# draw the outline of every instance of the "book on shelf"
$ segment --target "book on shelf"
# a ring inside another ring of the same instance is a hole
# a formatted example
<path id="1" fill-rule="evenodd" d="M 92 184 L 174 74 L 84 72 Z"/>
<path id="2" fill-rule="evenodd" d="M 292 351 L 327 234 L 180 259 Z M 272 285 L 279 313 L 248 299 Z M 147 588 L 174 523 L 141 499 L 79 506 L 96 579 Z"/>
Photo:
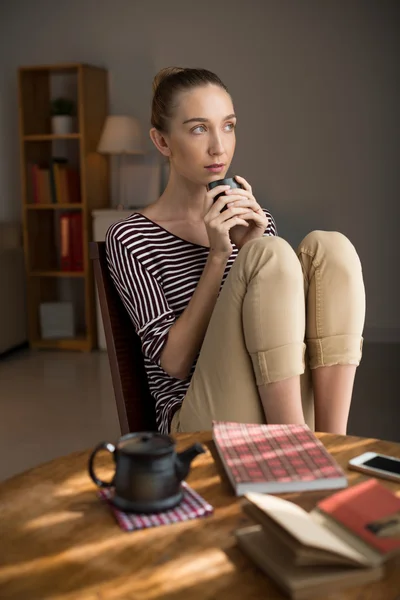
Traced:
<path id="1" fill-rule="evenodd" d="M 53 201 L 57 203 L 67 204 L 71 203 L 72 204 L 80 203 L 81 199 L 80 192 L 80 182 L 79 173 L 77 169 L 68 164 L 67 159 L 54 157 L 51 162 L 51 167 L 53 183 Z"/>
<path id="2" fill-rule="evenodd" d="M 235 492 L 239 496 L 251 491 L 273 493 L 296 492 L 310 490 L 323 490 L 347 487 L 347 477 L 342 469 L 307 425 L 266 425 L 223 422 L 213 421 L 213 439 L 226 472 Z"/>
<path id="3" fill-rule="evenodd" d="M 32 180 L 33 202 L 36 204 L 41 204 L 52 203 L 51 194 L 49 173 L 49 169 L 39 165 L 40 164 L 31 164 L 30 167 L 31 176 Z"/>
<path id="4" fill-rule="evenodd" d="M 296 600 L 309 598 L 316 594 L 323 594 L 328 589 L 333 591 L 378 580 L 384 575 L 384 562 L 400 552 L 400 498 L 376 480 L 372 479 L 338 492 L 323 500 L 309 513 L 294 503 L 272 495 L 255 493 L 246 494 L 243 504 L 243 511 L 257 524 L 239 529 L 234 533 L 240 548 L 252 559 L 255 564 L 275 581 L 287 595 Z"/>
<path id="5" fill-rule="evenodd" d="M 33 200 L 34 204 L 62 203 L 63 204 L 76 204 L 81 202 L 80 183 L 79 171 L 75 168 L 69 165 L 67 159 L 61 158 L 53 157 L 49 165 L 31 164 L 30 169 L 32 182 Z"/>
<path id="6" fill-rule="evenodd" d="M 60 214 L 60 267 L 62 271 L 83 271 L 83 250 L 82 213 L 78 212 L 69 212 Z"/>
<path id="7" fill-rule="evenodd" d="M 64 184 L 64 175 L 67 163 L 66 159 L 61 159 L 53 158 L 51 163 L 51 167 L 53 175 L 54 183 L 54 203 L 66 203 Z"/>
<path id="8" fill-rule="evenodd" d="M 81 202 L 81 191 L 80 178 L 78 169 L 71 167 L 67 167 L 66 172 L 66 177 L 67 181 L 66 185 L 67 189 L 68 202 L 76 204 Z"/>
<path id="9" fill-rule="evenodd" d="M 71 249 L 73 270 L 78 271 L 83 271 L 84 266 L 83 263 L 83 242 L 82 219 L 82 213 L 78 212 L 73 212 L 70 217 L 71 237 Z"/>

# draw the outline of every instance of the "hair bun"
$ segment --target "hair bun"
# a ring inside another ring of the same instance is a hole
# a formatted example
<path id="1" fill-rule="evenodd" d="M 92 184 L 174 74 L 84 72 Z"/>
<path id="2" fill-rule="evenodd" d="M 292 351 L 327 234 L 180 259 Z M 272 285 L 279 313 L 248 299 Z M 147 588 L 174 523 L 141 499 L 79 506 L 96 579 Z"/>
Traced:
<path id="1" fill-rule="evenodd" d="M 161 69 L 155 76 L 152 85 L 153 90 L 153 94 L 155 93 L 158 87 L 163 80 L 172 75 L 174 75 L 181 72 L 185 70 L 184 68 L 176 67 L 168 67 Z"/>

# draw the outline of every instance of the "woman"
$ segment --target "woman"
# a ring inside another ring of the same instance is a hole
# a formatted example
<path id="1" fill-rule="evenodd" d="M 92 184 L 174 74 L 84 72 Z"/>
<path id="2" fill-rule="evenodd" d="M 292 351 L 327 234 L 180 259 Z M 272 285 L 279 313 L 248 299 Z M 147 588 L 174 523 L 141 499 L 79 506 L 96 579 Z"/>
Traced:
<path id="1" fill-rule="evenodd" d="M 314 414 L 301 384 L 311 367 L 316 430 L 345 434 L 356 368 L 360 361 L 365 310 L 365 295 L 360 261 L 353 246 L 341 233 L 314 231 L 304 239 L 296 254 L 287 242 L 277 236 L 272 214 L 260 207 L 244 177 L 235 177 L 245 189 L 207 188 L 209 182 L 224 178 L 234 155 L 236 119 L 231 97 L 221 80 L 209 70 L 166 68 L 155 77 L 150 138 L 163 156 L 169 158 L 170 174 L 166 189 L 156 202 L 109 228 L 106 239 L 109 268 L 116 287 L 141 339 L 150 390 L 155 400 L 157 421 L 160 432 L 210 430 L 213 419 L 243 422 L 305 423 L 304 410 L 311 427 Z M 225 193 L 214 204 L 213 199 L 224 189 Z"/>

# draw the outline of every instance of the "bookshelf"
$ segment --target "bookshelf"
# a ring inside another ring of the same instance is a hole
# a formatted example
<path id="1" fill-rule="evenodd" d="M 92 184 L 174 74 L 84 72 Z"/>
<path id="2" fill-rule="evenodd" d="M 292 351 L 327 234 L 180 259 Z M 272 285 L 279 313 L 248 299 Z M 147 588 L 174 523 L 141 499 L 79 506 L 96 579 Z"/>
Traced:
<path id="1" fill-rule="evenodd" d="M 19 101 L 19 119 L 22 195 L 22 217 L 28 304 L 29 343 L 32 348 L 77 350 L 89 351 L 97 345 L 94 284 L 91 263 L 88 252 L 89 243 L 92 239 L 92 210 L 109 206 L 109 173 L 107 157 L 95 152 L 108 111 L 108 90 L 107 71 L 102 68 L 85 64 L 69 64 L 20 67 L 18 73 Z M 74 309 L 76 328 L 73 337 L 57 338 L 41 338 L 40 303 L 71 301 Z M 75 128 L 72 133 L 62 135 L 52 134 L 50 106 L 52 98 L 62 96 L 72 99 L 76 105 Z M 79 227 L 75 231 L 74 246 L 79 248 L 79 267 L 69 268 L 60 257 L 62 242 L 62 219 L 66 214 L 68 223 L 79 222 Z M 63 193 L 55 182 L 55 162 L 62 162 L 64 166 Z M 47 194 L 38 194 L 38 171 L 48 189 Z M 71 192 L 70 172 L 74 173 L 75 195 Z"/>

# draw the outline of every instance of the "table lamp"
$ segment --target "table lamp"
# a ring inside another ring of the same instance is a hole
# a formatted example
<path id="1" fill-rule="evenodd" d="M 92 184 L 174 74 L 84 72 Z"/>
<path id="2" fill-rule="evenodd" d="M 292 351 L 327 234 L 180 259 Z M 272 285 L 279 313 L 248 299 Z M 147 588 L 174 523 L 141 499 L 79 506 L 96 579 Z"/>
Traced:
<path id="1" fill-rule="evenodd" d="M 125 205 L 125 190 L 124 169 L 127 154 L 133 155 L 136 154 L 144 154 L 139 121 L 135 118 L 130 116 L 121 116 L 113 115 L 106 118 L 97 150 L 99 153 L 115 155 L 118 156 L 118 187 L 117 194 L 118 204 Z"/>

